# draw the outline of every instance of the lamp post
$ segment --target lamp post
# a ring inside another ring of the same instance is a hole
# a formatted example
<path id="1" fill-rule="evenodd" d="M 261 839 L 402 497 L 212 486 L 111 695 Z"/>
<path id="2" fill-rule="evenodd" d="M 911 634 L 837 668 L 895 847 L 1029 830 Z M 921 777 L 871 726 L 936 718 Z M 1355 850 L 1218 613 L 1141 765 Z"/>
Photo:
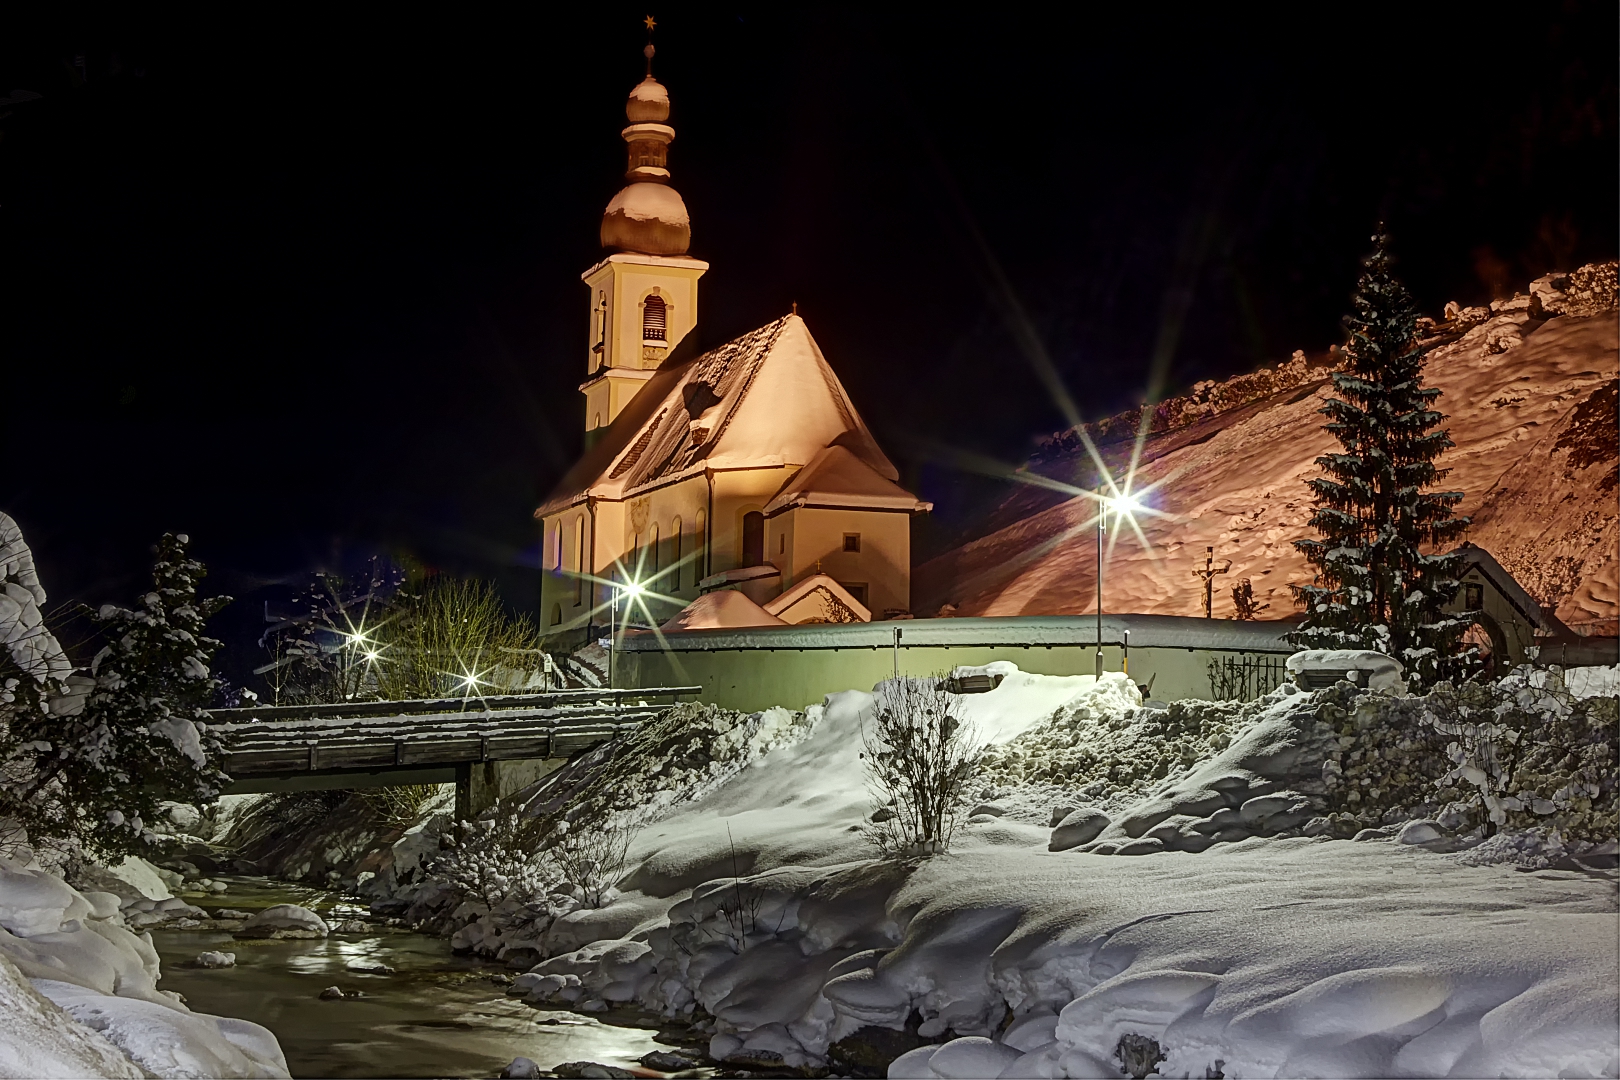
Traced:
<path id="1" fill-rule="evenodd" d="M 1102 578 L 1103 572 L 1102 549 L 1102 540 L 1105 529 L 1105 522 L 1108 503 L 1103 497 L 1100 485 L 1097 490 L 1098 508 L 1096 539 L 1096 627 L 1095 680 L 1100 684 L 1103 672 L 1103 657 L 1101 636 L 1102 630 Z"/>
<path id="2" fill-rule="evenodd" d="M 632 580 L 622 585 L 610 582 L 609 587 L 613 590 L 610 602 L 609 666 L 608 671 L 610 692 L 615 689 L 615 680 L 614 673 L 617 648 L 617 606 L 619 598 L 623 596 L 630 600 L 637 598 L 645 591 L 645 587 L 638 581 Z M 627 619 L 629 613 L 627 604 Z"/>
<path id="3" fill-rule="evenodd" d="M 1100 484 L 1096 493 L 1098 504 L 1096 543 L 1096 635 L 1095 678 L 1100 682 L 1103 671 L 1102 628 L 1102 617 L 1103 537 L 1106 526 L 1106 515 L 1111 510 L 1116 514 L 1116 520 L 1141 508 L 1137 498 L 1128 491 L 1114 496 L 1104 496 Z"/>

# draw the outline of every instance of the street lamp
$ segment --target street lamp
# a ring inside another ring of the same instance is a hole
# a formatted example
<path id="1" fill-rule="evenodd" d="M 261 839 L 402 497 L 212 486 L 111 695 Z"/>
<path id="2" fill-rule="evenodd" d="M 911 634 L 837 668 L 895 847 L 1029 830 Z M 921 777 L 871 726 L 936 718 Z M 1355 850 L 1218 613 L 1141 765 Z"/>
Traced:
<path id="1" fill-rule="evenodd" d="M 637 600 L 647 589 L 640 581 L 632 580 L 624 584 L 610 583 L 613 592 L 610 603 L 609 671 L 609 691 L 615 688 L 614 670 L 617 647 L 617 605 L 621 595 L 629 601 Z M 627 603 L 627 619 L 629 612 L 629 608 Z"/>
<path id="2" fill-rule="evenodd" d="M 1141 509 L 1141 505 L 1135 497 L 1127 492 L 1116 496 L 1104 496 L 1099 485 L 1096 496 L 1099 506 L 1097 518 L 1096 547 L 1096 629 L 1095 680 L 1100 683 L 1103 672 L 1102 629 L 1102 594 L 1103 558 L 1102 543 L 1108 511 L 1112 510 L 1118 518 L 1124 515 L 1133 515 L 1136 510 Z"/>

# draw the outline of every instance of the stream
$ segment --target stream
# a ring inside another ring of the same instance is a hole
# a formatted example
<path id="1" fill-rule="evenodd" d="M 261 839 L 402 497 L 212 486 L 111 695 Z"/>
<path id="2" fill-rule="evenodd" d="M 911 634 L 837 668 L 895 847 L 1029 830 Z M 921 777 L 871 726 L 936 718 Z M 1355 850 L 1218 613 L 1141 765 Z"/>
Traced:
<path id="1" fill-rule="evenodd" d="M 152 936 L 163 965 L 160 988 L 180 992 L 194 1010 L 253 1021 L 270 1029 L 279 1039 L 293 1077 L 494 1077 L 516 1056 L 528 1057 L 545 1069 L 567 1061 L 592 1061 L 629 1068 L 650 1050 L 670 1048 L 654 1042 L 652 1029 L 610 1023 L 574 1012 L 537 1009 L 509 997 L 494 976 L 515 974 L 504 968 L 453 954 L 447 940 L 374 924 L 371 933 L 335 935 L 324 940 L 243 940 L 215 930 L 154 930 Z M 187 893 L 187 901 L 212 911 L 225 907 L 252 913 L 280 903 L 300 904 L 330 919 L 369 918 L 368 909 L 338 895 L 260 878 L 224 877 L 230 892 L 205 898 Z M 205 969 L 189 966 L 198 954 L 212 950 L 235 952 L 234 968 Z M 388 965 L 396 970 L 386 975 L 356 973 L 347 968 L 351 963 Z M 319 992 L 334 985 L 365 996 L 323 1001 Z"/>

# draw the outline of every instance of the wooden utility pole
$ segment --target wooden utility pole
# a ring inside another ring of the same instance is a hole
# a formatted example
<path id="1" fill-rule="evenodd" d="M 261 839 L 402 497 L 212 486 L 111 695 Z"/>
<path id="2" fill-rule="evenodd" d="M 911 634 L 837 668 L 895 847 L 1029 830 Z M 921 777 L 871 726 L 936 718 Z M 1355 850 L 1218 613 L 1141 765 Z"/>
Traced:
<path id="1" fill-rule="evenodd" d="M 1209 545 L 1206 549 L 1206 567 L 1202 569 L 1195 569 L 1193 573 L 1204 580 L 1204 613 L 1206 618 L 1212 618 L 1212 577 L 1229 572 L 1231 564 L 1229 559 L 1222 568 L 1214 568 L 1213 563 L 1213 547 Z"/>

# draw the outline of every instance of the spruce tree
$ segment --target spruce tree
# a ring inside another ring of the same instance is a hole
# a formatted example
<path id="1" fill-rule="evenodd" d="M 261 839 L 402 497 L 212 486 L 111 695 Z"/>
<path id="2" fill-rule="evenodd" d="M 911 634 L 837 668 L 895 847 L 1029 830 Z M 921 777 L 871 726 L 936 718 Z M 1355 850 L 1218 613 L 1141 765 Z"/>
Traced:
<path id="1" fill-rule="evenodd" d="M 88 679 L 72 676 L 77 692 L 54 694 L 39 707 L 13 710 L 5 726 L 3 810 L 26 827 L 33 842 L 56 849 L 60 857 L 74 858 L 81 850 L 107 859 L 142 851 L 155 839 L 151 827 L 163 801 L 212 802 L 226 778 L 217 768 L 218 744 L 207 728 L 207 707 L 219 685 L 208 666 L 220 642 L 205 635 L 204 624 L 229 598 L 200 599 L 196 592 L 205 567 L 186 554 L 187 537 L 169 533 L 158 545 L 152 588 L 130 608 L 106 605 L 92 616 L 107 644 L 94 656 Z"/>
<path id="2" fill-rule="evenodd" d="M 1423 386 L 1423 353 L 1416 339 L 1416 310 L 1407 289 L 1392 275 L 1388 239 L 1381 226 L 1358 282 L 1347 326 L 1346 363 L 1331 375 L 1336 393 L 1320 411 L 1343 450 L 1316 458 L 1325 475 L 1309 480 L 1316 505 L 1310 523 L 1321 537 L 1293 542 L 1317 571 L 1315 584 L 1293 587 L 1307 617 L 1290 639 L 1304 648 L 1372 648 L 1401 660 L 1410 679 L 1423 684 L 1468 673 L 1472 652 L 1458 649 L 1473 614 L 1441 612 L 1461 587 L 1456 577 L 1461 555 L 1451 549 L 1470 521 L 1453 513 L 1463 493 L 1427 490 L 1447 474 L 1435 462 L 1453 443 L 1442 424 L 1445 417 L 1433 407 L 1440 390 Z"/>

